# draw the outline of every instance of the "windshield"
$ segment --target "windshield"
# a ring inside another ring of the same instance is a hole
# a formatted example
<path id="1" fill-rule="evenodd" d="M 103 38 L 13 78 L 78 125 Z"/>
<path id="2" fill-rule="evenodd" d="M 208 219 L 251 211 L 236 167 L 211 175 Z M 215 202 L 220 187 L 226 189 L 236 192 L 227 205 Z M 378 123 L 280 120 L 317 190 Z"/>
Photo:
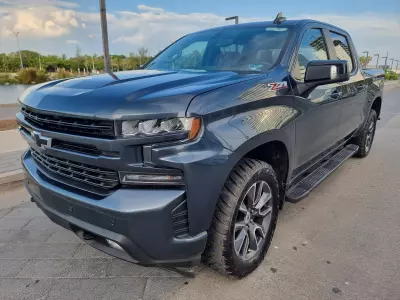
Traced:
<path id="1" fill-rule="evenodd" d="M 171 70 L 223 71 L 265 72 L 275 65 L 288 39 L 290 31 L 290 27 L 272 26 L 263 27 L 239 28 L 233 28 L 213 30 L 192 34 L 184 37 L 173 44 L 147 65 L 144 69 Z"/>

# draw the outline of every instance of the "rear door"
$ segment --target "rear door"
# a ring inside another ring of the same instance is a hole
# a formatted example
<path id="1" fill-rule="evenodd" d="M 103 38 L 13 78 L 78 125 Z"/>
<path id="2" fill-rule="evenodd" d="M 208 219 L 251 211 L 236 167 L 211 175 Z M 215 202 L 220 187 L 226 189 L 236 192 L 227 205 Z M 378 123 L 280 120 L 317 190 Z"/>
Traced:
<path id="1" fill-rule="evenodd" d="M 295 170 L 294 175 L 299 172 L 300 173 L 332 147 L 338 140 L 338 126 L 341 109 L 339 84 L 322 85 L 307 93 L 301 92 L 306 90 L 304 80 L 305 71 L 309 62 L 313 60 L 324 60 L 331 59 L 331 54 L 327 46 L 326 31 L 317 23 L 315 27 L 311 24 L 305 29 L 303 29 L 299 43 L 299 47 L 296 51 L 292 67 L 292 75 L 293 79 L 292 83 L 295 99 L 295 107 L 301 109 L 301 114 L 296 120 Z"/>
<path id="2" fill-rule="evenodd" d="M 350 38 L 346 33 L 336 30 L 329 30 L 330 39 L 332 43 L 330 46 L 332 46 L 334 59 L 347 60 L 348 70 L 351 74 L 350 78 L 347 82 L 340 83 L 341 110 L 338 131 L 339 139 L 345 138 L 357 129 L 361 125 L 363 118 L 362 114 L 367 96 L 367 88 L 356 54 L 355 50 Z"/>

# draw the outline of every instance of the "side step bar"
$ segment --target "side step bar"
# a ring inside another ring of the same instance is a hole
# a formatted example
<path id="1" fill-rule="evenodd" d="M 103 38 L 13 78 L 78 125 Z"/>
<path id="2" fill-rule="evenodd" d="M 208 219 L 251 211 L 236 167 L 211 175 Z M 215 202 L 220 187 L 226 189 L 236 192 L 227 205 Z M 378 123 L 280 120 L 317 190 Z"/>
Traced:
<path id="1" fill-rule="evenodd" d="M 327 161 L 320 166 L 312 172 L 306 177 L 302 179 L 296 184 L 288 189 L 286 193 L 286 201 L 294 203 L 298 202 L 304 198 L 316 187 L 342 164 L 349 158 L 353 156 L 354 153 L 358 151 L 358 146 L 353 144 L 349 144 L 341 150 L 335 154 Z"/>

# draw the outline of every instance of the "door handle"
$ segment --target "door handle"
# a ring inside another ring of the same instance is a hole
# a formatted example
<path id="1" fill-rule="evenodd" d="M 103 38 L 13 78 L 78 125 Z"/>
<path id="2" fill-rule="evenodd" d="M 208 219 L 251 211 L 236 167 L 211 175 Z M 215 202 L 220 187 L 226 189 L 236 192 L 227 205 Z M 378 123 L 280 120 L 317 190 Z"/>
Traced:
<path id="1" fill-rule="evenodd" d="M 330 96 L 331 99 L 335 99 L 335 100 L 340 98 L 342 96 L 342 92 L 336 91 L 334 91 Z"/>
<path id="2" fill-rule="evenodd" d="M 364 84 L 361 84 L 357 85 L 357 90 L 364 90 L 365 86 Z"/>

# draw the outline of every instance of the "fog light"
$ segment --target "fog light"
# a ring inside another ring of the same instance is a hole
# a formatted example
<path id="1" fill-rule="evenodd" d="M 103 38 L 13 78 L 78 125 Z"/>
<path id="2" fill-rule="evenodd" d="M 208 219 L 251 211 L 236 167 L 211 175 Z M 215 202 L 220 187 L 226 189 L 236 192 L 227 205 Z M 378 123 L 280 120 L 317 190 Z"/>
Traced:
<path id="1" fill-rule="evenodd" d="M 109 246 L 115 249 L 122 251 L 124 251 L 122 247 L 117 243 L 111 240 L 107 239 L 106 240 Z"/>
<path id="2" fill-rule="evenodd" d="M 182 174 L 142 174 L 132 173 L 120 172 L 121 184 L 144 185 L 184 185 L 184 179 Z"/>

